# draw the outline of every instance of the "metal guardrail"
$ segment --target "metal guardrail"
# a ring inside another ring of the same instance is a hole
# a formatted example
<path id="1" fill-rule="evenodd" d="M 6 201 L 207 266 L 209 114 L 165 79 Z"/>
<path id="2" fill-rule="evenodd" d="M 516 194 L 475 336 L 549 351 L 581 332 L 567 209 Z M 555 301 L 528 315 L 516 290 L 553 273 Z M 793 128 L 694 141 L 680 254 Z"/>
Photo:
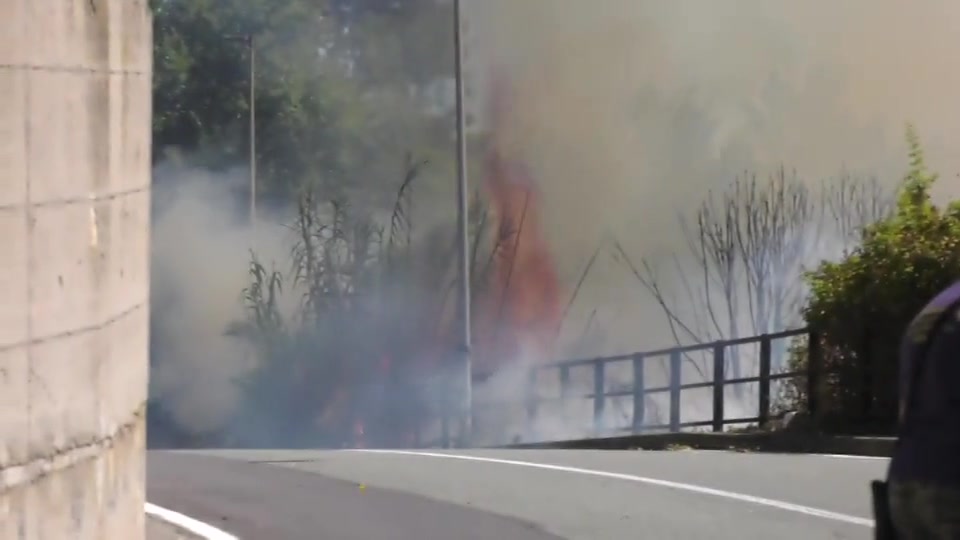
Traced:
<path id="1" fill-rule="evenodd" d="M 806 384 L 806 408 L 812 414 L 817 414 L 819 406 L 819 389 L 824 373 L 818 338 L 806 328 L 763 335 L 607 357 L 567 360 L 531 367 L 528 371 L 527 394 L 524 398 L 529 422 L 535 419 L 538 405 L 547 402 L 561 403 L 573 399 L 593 399 L 593 428 L 597 433 L 610 432 L 603 424 L 608 400 L 612 398 L 633 396 L 632 425 L 612 429 L 619 432 L 638 433 L 665 429 L 675 433 L 690 427 L 709 427 L 715 432 L 722 432 L 727 425 L 753 423 L 765 428 L 771 417 L 771 390 L 773 381 L 804 377 Z M 799 372 L 772 373 L 772 342 L 793 337 L 808 336 L 806 369 Z M 759 383 L 757 416 L 743 418 L 725 418 L 725 387 L 744 383 Z M 726 378 L 726 352 L 729 347 L 759 343 L 759 375 L 754 377 Z M 681 393 L 685 390 L 711 388 L 713 392 L 712 416 L 711 420 L 681 422 Z M 683 383 L 681 374 L 684 353 L 712 351 L 712 378 L 707 382 Z M 665 424 L 649 424 L 645 422 L 647 395 L 669 393 L 669 421 Z M 645 384 L 644 365 L 652 357 L 667 357 L 669 361 L 668 385 L 650 388 Z M 608 391 L 606 387 L 608 366 L 629 361 L 633 369 L 633 383 L 630 389 Z M 571 391 L 570 371 L 574 367 L 593 366 L 593 393 L 573 395 Z M 537 391 L 539 377 L 556 370 L 559 378 L 560 394 L 559 398 L 540 398 Z M 495 404 L 475 403 L 475 410 Z"/>

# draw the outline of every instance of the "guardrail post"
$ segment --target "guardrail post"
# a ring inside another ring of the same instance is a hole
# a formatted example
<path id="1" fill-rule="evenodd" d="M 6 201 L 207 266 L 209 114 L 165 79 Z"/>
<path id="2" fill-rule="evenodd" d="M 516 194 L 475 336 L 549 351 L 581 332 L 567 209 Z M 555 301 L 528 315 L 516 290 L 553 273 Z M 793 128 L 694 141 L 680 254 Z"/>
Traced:
<path id="1" fill-rule="evenodd" d="M 725 345 L 721 343 L 714 346 L 713 357 L 713 409 L 712 430 L 715 432 L 722 432 L 724 427 L 725 413 L 724 409 L 725 401 Z"/>
<path id="2" fill-rule="evenodd" d="M 602 432 L 604 427 L 605 393 L 605 362 L 601 359 L 596 359 L 594 365 L 594 428 L 597 433 Z"/>
<path id="3" fill-rule="evenodd" d="M 565 403 L 569 396 L 570 384 L 570 369 L 568 365 L 564 365 L 559 368 L 560 386 L 560 397 L 561 403 Z"/>
<path id="4" fill-rule="evenodd" d="M 537 394 L 536 390 L 537 378 L 537 372 L 536 368 L 530 368 L 527 375 L 527 385 L 525 393 L 526 417 L 526 430 L 530 439 L 535 440 L 533 433 L 534 422 L 537 411 Z"/>
<path id="5" fill-rule="evenodd" d="M 524 408 L 526 411 L 527 433 L 531 434 L 529 438 L 533 439 L 533 422 L 537 415 L 537 368 L 533 367 L 527 370 L 527 385 L 524 389 Z"/>
<path id="6" fill-rule="evenodd" d="M 570 396 L 570 367 L 567 365 L 562 365 L 559 369 L 560 394 L 559 397 L 559 413 L 562 420 L 565 421 L 568 411 L 568 404 L 567 402 Z"/>
<path id="7" fill-rule="evenodd" d="M 441 414 L 441 447 L 445 449 L 451 448 L 450 439 L 450 428 L 449 407 L 445 407 Z"/>
<path id="8" fill-rule="evenodd" d="M 806 390 L 807 404 L 807 411 L 811 418 L 816 418 L 820 413 L 821 406 L 820 399 L 820 386 L 823 360 L 819 333 L 811 330 L 808 335 L 807 354 L 807 386 Z"/>
<path id="9" fill-rule="evenodd" d="M 760 338 L 760 362 L 759 385 L 759 397 L 758 426 L 762 428 L 768 424 L 770 412 L 771 374 L 771 340 L 768 334 L 763 334 Z"/>
<path id="10" fill-rule="evenodd" d="M 639 353 L 634 355 L 632 359 L 633 367 L 633 420 L 632 418 L 633 433 L 641 433 L 643 429 L 645 414 L 645 392 L 644 369 L 644 356 Z"/>
<path id="11" fill-rule="evenodd" d="M 676 432 L 680 431 L 680 418 L 681 372 L 681 354 L 679 350 L 673 350 L 670 354 L 670 372 L 669 376 L 670 380 L 669 388 L 670 398 L 670 432 Z"/>

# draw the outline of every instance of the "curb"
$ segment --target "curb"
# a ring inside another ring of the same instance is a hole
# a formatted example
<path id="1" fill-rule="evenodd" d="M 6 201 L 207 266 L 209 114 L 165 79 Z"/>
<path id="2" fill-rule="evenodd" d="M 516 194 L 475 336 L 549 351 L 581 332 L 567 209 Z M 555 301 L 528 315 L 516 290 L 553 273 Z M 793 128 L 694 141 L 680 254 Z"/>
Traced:
<path id="1" fill-rule="evenodd" d="M 724 433 L 675 433 L 639 435 L 520 444 L 503 446 L 512 449 L 583 449 L 606 450 L 666 450 L 681 447 L 700 450 L 724 450 L 783 453 L 808 453 L 879 457 L 888 457 L 892 455 L 895 437 L 864 437 L 817 435 L 787 432 L 738 434 Z"/>

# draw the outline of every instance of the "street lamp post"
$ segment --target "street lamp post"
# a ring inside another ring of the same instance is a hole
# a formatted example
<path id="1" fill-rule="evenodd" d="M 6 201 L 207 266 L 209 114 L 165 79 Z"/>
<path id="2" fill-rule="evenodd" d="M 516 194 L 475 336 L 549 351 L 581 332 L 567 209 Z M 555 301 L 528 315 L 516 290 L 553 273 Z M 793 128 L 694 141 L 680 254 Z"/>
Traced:
<path id="1" fill-rule="evenodd" d="M 460 328 L 458 346 L 463 374 L 462 413 L 460 433 L 462 446 L 469 446 L 472 432 L 472 373 L 471 350 L 471 308 L 469 248 L 467 154 L 465 128 L 462 21 L 461 0 L 454 0 L 454 28 L 456 112 L 457 164 L 457 202 L 458 224 L 457 232 L 459 280 L 458 295 L 459 318 Z"/>
<path id="2" fill-rule="evenodd" d="M 254 36 L 251 34 L 227 35 L 228 40 L 240 41 L 244 43 L 248 49 L 249 63 L 249 95 L 248 99 L 249 113 L 249 167 L 250 171 L 249 184 L 250 201 L 249 214 L 249 221 L 251 232 L 251 242 L 255 242 L 256 230 L 257 208 L 256 202 L 257 196 L 256 143 L 256 60 Z"/>

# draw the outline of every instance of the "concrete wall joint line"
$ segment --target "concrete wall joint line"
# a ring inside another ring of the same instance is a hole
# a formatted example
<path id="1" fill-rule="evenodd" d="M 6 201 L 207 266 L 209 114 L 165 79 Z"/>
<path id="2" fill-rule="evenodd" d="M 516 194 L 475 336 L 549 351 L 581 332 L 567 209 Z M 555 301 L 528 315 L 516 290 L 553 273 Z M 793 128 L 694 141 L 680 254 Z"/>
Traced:
<path id="1" fill-rule="evenodd" d="M 147 70 L 107 69 L 65 65 L 48 65 L 18 64 L 0 63 L 0 70 L 48 72 L 65 73 L 90 74 L 122 75 L 139 76 L 150 76 L 151 72 Z"/>
<path id="2" fill-rule="evenodd" d="M 63 206 L 93 202 L 102 202 L 116 200 L 127 196 L 150 192 L 150 185 L 143 187 L 102 194 L 90 196 L 63 198 L 28 203 L 35 208 L 45 208 Z M 23 207 L 19 204 L 0 204 L 0 211 L 19 209 Z"/>
<path id="3" fill-rule="evenodd" d="M 15 343 L 0 345 L 0 352 L 18 348 L 28 347 L 49 342 L 63 338 L 67 338 L 104 329 L 141 309 L 145 309 L 147 305 L 147 301 L 142 301 L 97 324 L 81 327 L 36 339 L 32 339 Z"/>
<path id="4" fill-rule="evenodd" d="M 116 442 L 135 429 L 141 424 L 145 416 L 146 404 L 142 403 L 133 413 L 129 421 L 119 426 L 111 433 L 92 441 L 56 449 L 53 453 L 34 457 L 28 462 L 10 465 L 0 470 L 0 495 L 6 491 L 26 484 L 30 484 L 50 474 L 70 468 L 83 461 L 97 458 L 110 449 Z"/>

